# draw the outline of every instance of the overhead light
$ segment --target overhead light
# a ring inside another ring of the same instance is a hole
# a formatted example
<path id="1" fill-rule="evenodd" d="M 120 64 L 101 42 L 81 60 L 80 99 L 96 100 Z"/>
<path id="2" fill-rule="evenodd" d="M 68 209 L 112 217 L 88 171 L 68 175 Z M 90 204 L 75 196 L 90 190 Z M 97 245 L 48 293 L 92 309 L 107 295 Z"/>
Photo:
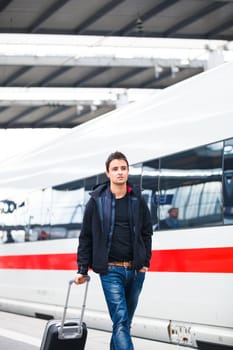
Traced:
<path id="1" fill-rule="evenodd" d="M 189 66 L 191 63 L 189 59 L 184 59 L 186 58 L 182 59 L 181 58 L 180 65 L 183 66 Z"/>
<path id="2" fill-rule="evenodd" d="M 84 109 L 83 105 L 78 105 L 76 106 L 77 114 L 80 114 L 83 110 Z"/>
<path id="3" fill-rule="evenodd" d="M 179 71 L 179 68 L 176 66 L 171 66 L 171 73 L 173 79 Z"/>
<path id="4" fill-rule="evenodd" d="M 90 106 L 91 112 L 95 112 L 97 110 L 97 106 L 96 105 L 92 105 Z"/>
<path id="5" fill-rule="evenodd" d="M 160 75 L 163 71 L 163 68 L 161 66 L 157 65 L 156 64 L 154 68 L 155 78 L 158 79 Z"/>
<path id="6" fill-rule="evenodd" d="M 136 29 L 139 33 L 143 32 L 143 23 L 140 17 L 138 17 L 136 21 Z"/>

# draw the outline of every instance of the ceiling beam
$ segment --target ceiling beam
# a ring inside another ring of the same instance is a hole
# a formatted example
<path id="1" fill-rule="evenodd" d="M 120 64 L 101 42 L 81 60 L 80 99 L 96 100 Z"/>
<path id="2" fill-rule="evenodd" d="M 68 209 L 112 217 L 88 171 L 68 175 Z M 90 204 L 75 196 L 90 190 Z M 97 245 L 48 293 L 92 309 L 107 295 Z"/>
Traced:
<path id="1" fill-rule="evenodd" d="M 157 84 L 163 80 L 167 78 L 170 78 L 172 75 L 171 70 L 166 69 L 165 71 L 161 72 L 157 78 L 155 77 L 149 79 L 142 84 L 141 83 L 140 88 L 151 88 L 151 85 L 153 85 Z M 183 68 L 182 70 L 184 70 Z"/>
<path id="2" fill-rule="evenodd" d="M 4 81 L 3 81 L 1 85 L 3 86 L 7 86 L 11 85 L 14 81 L 27 72 L 32 68 L 34 67 L 30 66 L 26 66 L 24 67 L 23 67 L 19 69 L 12 74 Z"/>
<path id="3" fill-rule="evenodd" d="M 37 107 L 31 107 L 26 110 L 18 114 L 4 123 L 4 128 L 8 128 L 12 126 L 15 122 L 17 122 L 21 119 L 28 115 L 29 115 L 37 109 Z"/>
<path id="4" fill-rule="evenodd" d="M 55 79 L 69 71 L 71 68 L 72 70 L 72 68 L 68 66 L 69 67 L 60 67 L 50 74 L 46 76 L 46 78 L 42 80 L 38 83 L 38 86 L 45 87 L 47 86 L 50 81 Z"/>
<path id="5" fill-rule="evenodd" d="M 13 0 L 1 0 L 0 3 L 0 12 L 4 10 L 12 1 Z"/>
<path id="6" fill-rule="evenodd" d="M 169 7 L 180 1 L 181 0 L 166 0 L 164 1 L 152 8 L 148 11 L 145 13 L 134 19 L 123 28 L 121 30 L 114 32 L 114 35 L 118 35 L 120 36 L 128 34 L 133 30 L 137 29 L 138 32 L 143 32 L 143 23 L 153 17 L 157 15 Z M 140 20 L 141 22 L 142 28 L 137 27 L 137 20 Z"/>
<path id="7" fill-rule="evenodd" d="M 230 29 L 233 25 L 233 19 L 232 17 L 223 23 L 219 25 L 218 25 L 213 29 L 207 33 L 207 37 L 211 38 L 212 37 L 215 35 L 216 35 L 221 32 L 228 29 L 229 27 Z"/>
<path id="8" fill-rule="evenodd" d="M 113 1 L 108 1 L 107 4 L 102 7 L 98 10 L 92 15 L 90 16 L 85 20 L 77 27 L 75 28 L 74 33 L 75 34 L 81 34 L 85 33 L 86 29 L 94 23 L 101 18 L 102 18 L 107 15 L 108 11 L 109 12 L 119 5 L 125 1 L 126 0 L 111 0 Z"/>
<path id="9" fill-rule="evenodd" d="M 168 67 L 172 65 L 187 66 L 196 68 L 205 66 L 209 51 L 222 50 L 223 54 L 226 52 L 227 41 L 218 41 L 198 40 L 191 42 L 187 40 L 166 39 L 166 42 L 163 39 L 145 38 L 114 37 L 110 38 L 103 37 L 73 36 L 29 35 L 6 35 L 4 34 L 0 36 L 0 65 L 33 66 L 51 66 L 68 67 L 84 66 L 89 67 L 104 67 L 104 69 L 108 69 L 112 67 L 152 67 L 158 65 Z M 227 52 L 231 51 L 233 54 L 233 48 L 228 45 Z"/>
<path id="10" fill-rule="evenodd" d="M 39 29 L 43 22 L 44 22 L 51 16 L 55 14 L 57 10 L 58 10 L 71 0 L 58 0 L 53 4 L 43 13 L 36 19 L 28 29 L 27 32 L 30 33 L 36 33 Z"/>
<path id="11" fill-rule="evenodd" d="M 126 80 L 136 76 L 136 75 L 141 73 L 145 71 L 148 68 L 135 68 L 133 69 L 128 72 L 123 74 L 114 80 L 112 80 L 108 87 L 116 86 L 116 85 L 121 83 Z"/>
<path id="12" fill-rule="evenodd" d="M 79 125 L 81 124 L 97 117 L 111 111 L 112 110 L 116 108 L 116 106 L 114 105 L 101 105 L 103 106 L 99 106 L 96 110 L 91 110 L 90 108 L 86 108 L 82 111 L 79 113 L 74 113 L 68 117 L 61 119 L 63 120 L 59 123 L 56 123 L 56 126 L 61 127 L 63 127 L 63 125 L 70 125 L 71 127 L 74 126 Z"/>
<path id="13" fill-rule="evenodd" d="M 73 83 L 73 87 L 78 87 L 85 83 L 91 79 L 95 78 L 100 75 L 104 73 L 110 69 L 109 67 L 100 67 L 93 70 L 80 79 Z"/>
<path id="14" fill-rule="evenodd" d="M 157 90 L 151 89 L 142 91 L 137 89 L 111 88 L 59 88 L 37 87 L 30 87 L 26 88 L 22 87 L 0 87 L 0 106 L 19 106 L 23 105 L 30 106 L 70 106 L 85 105 L 97 106 L 106 105 L 115 105 L 118 103 L 120 95 L 127 95 L 129 102 L 135 101 L 150 94 L 155 94 Z M 140 91 L 140 94 L 137 92 Z"/>
<path id="15" fill-rule="evenodd" d="M 60 106 L 60 107 L 44 115 L 42 116 L 44 117 L 37 118 L 37 120 L 36 121 L 31 123 L 33 128 L 35 128 L 37 127 L 45 121 L 49 123 L 49 119 L 62 113 L 66 111 L 71 107 L 69 106 Z"/>
<path id="16" fill-rule="evenodd" d="M 10 65 L 33 66 L 57 66 L 74 67 L 78 66 L 95 67 L 107 67 L 106 69 L 113 67 L 153 67 L 157 65 L 160 65 L 164 67 L 169 67 L 172 65 L 180 65 L 178 66 L 187 65 L 190 67 L 204 67 L 207 61 L 199 58 L 193 59 L 184 58 L 180 57 L 168 58 L 159 58 L 147 57 L 149 58 L 141 57 L 128 58 L 106 57 L 93 57 L 73 58 L 65 55 L 64 53 L 63 57 L 55 56 L 40 57 L 31 55 L 32 56 L 23 56 L 0 55 L 0 65 Z M 21 71 L 19 73 L 21 76 Z"/>
<path id="17" fill-rule="evenodd" d="M 163 33 L 164 37 L 169 37 L 174 36 L 177 31 L 204 17 L 222 7 L 226 6 L 227 3 L 225 2 L 215 2 L 217 3 L 212 3 L 188 17 L 181 21 L 177 23 L 168 29 Z"/>

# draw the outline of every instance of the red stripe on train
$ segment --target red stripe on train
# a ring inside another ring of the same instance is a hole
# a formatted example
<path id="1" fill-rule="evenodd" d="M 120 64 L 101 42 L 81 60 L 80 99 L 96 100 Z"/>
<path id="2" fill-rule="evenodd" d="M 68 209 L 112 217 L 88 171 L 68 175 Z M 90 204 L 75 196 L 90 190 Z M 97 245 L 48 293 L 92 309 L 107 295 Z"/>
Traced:
<path id="1" fill-rule="evenodd" d="M 233 247 L 222 247 L 220 248 L 199 248 L 185 249 L 163 250 L 159 250 L 153 251 L 151 263 L 151 270 L 161 272 L 193 272 L 216 273 L 233 273 Z"/>
<path id="2" fill-rule="evenodd" d="M 73 270 L 77 269 L 76 257 L 76 253 L 65 253 L 63 254 L 44 254 L 26 255 L 4 256 L 0 256 L 0 268 L 11 269 L 28 269 L 51 270 Z"/>
<path id="3" fill-rule="evenodd" d="M 157 250 L 153 251 L 152 255 L 150 271 L 155 272 L 194 272 L 217 273 L 233 273 L 233 247 L 222 247 L 220 248 L 199 248 L 185 249 L 163 250 Z M 27 255 L 5 256 L 0 256 L 0 269 L 28 269 L 51 270 L 77 270 L 76 261 L 76 253 L 67 253 L 65 254 L 47 254 Z"/>

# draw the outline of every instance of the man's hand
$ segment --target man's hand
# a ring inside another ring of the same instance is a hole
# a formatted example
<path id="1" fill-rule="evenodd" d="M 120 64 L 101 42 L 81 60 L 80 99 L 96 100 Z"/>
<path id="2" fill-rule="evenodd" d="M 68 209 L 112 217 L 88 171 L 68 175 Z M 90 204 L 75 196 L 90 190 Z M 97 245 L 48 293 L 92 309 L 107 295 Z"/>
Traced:
<path id="1" fill-rule="evenodd" d="M 87 280 L 85 275 L 79 274 L 78 273 L 75 275 L 74 282 L 77 284 L 82 284 L 86 282 Z"/>
<path id="2" fill-rule="evenodd" d="M 147 272 L 148 271 L 148 267 L 144 266 L 138 271 L 141 272 Z"/>

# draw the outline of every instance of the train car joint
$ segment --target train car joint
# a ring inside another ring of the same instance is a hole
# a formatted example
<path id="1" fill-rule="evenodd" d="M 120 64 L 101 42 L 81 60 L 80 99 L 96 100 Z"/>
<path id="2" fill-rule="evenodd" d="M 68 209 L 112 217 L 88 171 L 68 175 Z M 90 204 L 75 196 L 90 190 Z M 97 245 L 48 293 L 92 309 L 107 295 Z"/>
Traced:
<path id="1" fill-rule="evenodd" d="M 169 323 L 168 327 L 168 331 L 170 342 L 176 344 L 189 346 L 194 347 L 196 347 L 196 343 L 193 338 L 192 335 L 191 329 L 191 325 L 184 324 L 176 322 L 170 320 Z"/>

